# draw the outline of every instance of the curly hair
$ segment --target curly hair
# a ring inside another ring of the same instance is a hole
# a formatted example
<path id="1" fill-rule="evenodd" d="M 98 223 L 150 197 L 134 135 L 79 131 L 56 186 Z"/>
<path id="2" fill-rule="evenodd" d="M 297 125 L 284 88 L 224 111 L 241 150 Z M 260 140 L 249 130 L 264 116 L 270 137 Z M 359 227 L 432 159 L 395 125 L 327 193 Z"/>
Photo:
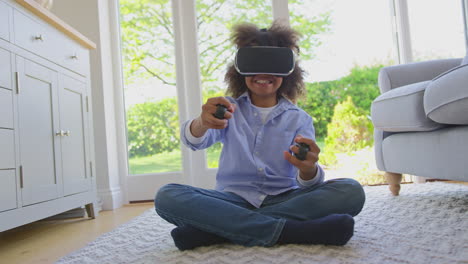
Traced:
<path id="1" fill-rule="evenodd" d="M 236 25 L 233 27 L 231 39 L 236 48 L 265 45 L 262 41 L 268 40 L 267 46 L 287 47 L 293 50 L 298 55 L 300 51 L 299 47 L 297 43 L 300 37 L 300 33 L 291 28 L 287 25 L 276 19 L 272 24 L 270 28 L 266 29 L 259 29 L 256 25 L 248 23 L 244 23 Z M 283 82 L 277 92 L 278 97 L 282 95 L 294 102 L 301 96 L 305 94 L 305 85 L 303 81 L 304 72 L 300 67 L 298 62 L 296 59 L 295 67 L 293 71 L 290 75 L 283 77 Z M 228 85 L 227 90 L 227 94 L 237 98 L 248 90 L 244 77 L 237 72 L 233 63 L 230 63 L 225 76 L 225 81 Z"/>

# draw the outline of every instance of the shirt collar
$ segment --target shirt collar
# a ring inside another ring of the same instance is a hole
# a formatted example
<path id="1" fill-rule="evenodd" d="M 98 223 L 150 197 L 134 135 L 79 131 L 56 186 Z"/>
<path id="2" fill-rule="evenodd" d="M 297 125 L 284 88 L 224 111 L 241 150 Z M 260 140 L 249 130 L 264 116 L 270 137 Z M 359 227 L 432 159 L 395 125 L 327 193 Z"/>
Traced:
<path id="1" fill-rule="evenodd" d="M 284 110 L 298 110 L 299 108 L 291 101 L 285 97 L 283 96 L 281 96 L 278 102 L 278 108 L 280 108 Z M 252 105 L 253 105 L 247 90 L 246 92 L 245 92 L 237 98 L 237 100 L 241 100 L 242 99 L 247 100 L 248 103 Z"/>

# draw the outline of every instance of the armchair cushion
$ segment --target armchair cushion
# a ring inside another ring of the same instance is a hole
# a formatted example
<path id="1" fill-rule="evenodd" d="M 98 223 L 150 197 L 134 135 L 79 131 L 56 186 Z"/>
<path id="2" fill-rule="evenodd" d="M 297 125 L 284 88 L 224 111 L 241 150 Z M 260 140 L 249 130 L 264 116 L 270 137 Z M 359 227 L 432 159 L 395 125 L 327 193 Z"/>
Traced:
<path id="1" fill-rule="evenodd" d="M 424 131 L 432 131 L 446 125 L 436 123 L 427 117 L 425 111 L 424 112 L 423 100 L 426 87 L 429 85 L 430 81 L 423 81 L 393 89 L 382 94 L 374 100 L 371 106 L 371 114 L 374 127 L 382 131 L 395 132 Z"/>
<path id="2" fill-rule="evenodd" d="M 468 64 L 465 64 L 448 71 L 434 79 L 427 87 L 424 97 L 424 109 L 428 118 L 438 123 L 458 125 L 468 125 Z"/>

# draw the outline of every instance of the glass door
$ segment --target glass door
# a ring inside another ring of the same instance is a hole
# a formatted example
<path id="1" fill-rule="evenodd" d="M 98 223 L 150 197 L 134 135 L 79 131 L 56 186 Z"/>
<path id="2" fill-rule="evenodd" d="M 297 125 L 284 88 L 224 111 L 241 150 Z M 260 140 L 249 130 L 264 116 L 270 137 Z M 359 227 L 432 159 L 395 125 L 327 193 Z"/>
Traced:
<path id="1" fill-rule="evenodd" d="M 158 187 L 170 182 L 183 182 L 182 167 L 182 156 L 179 133 L 178 96 L 176 84 L 175 45 L 174 28 L 172 16 L 172 3 L 168 0 L 120 0 L 120 17 L 122 56 L 124 83 L 124 91 L 128 148 L 128 197 L 130 201 L 151 199 Z"/>

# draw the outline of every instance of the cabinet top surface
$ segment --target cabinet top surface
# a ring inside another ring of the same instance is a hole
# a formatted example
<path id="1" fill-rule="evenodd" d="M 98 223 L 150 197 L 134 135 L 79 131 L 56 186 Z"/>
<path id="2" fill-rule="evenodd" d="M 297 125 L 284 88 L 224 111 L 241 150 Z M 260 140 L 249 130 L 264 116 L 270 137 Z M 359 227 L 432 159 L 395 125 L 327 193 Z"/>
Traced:
<path id="1" fill-rule="evenodd" d="M 51 12 L 37 3 L 36 1 L 32 0 L 14 0 L 19 4 L 24 7 L 28 10 L 56 28 L 83 46 L 88 49 L 96 49 L 96 44 L 87 38 L 75 29 L 66 23 Z"/>

